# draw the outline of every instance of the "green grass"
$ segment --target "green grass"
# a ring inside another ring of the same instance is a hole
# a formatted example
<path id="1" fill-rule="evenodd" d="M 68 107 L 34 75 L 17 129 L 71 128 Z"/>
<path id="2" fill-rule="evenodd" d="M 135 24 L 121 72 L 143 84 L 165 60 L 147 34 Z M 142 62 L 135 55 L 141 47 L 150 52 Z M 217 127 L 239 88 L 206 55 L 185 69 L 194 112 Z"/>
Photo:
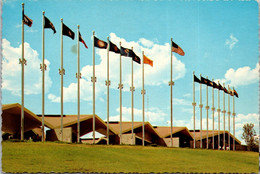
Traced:
<path id="1" fill-rule="evenodd" d="M 132 146 L 119 146 L 72 144 L 48 142 L 43 143 L 39 142 L 2 142 L 2 168 L 4 172 L 60 172 L 137 172 L 141 173 L 158 172 L 196 172 L 211 173 L 215 172 L 234 173 L 258 173 L 259 168 L 258 165 L 258 152 L 245 152 L 239 151 L 235 152 L 231 151 L 224 151 L 181 148 L 152 147 Z"/>

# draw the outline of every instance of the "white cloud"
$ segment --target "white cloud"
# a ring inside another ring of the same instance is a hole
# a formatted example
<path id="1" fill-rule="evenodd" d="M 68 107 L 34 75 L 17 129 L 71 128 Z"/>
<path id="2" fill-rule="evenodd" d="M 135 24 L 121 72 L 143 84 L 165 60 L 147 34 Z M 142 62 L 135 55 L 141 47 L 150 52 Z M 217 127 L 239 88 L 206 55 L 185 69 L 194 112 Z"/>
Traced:
<path id="1" fill-rule="evenodd" d="M 169 54 L 170 46 L 168 42 L 163 45 L 154 44 L 153 42 L 143 38 L 136 42 L 132 41 L 128 42 L 124 39 L 117 36 L 113 33 L 110 33 L 110 38 L 113 43 L 119 46 L 119 42 L 121 42 L 122 46 L 128 48 L 133 47 L 135 53 L 142 59 L 142 51 L 144 51 L 145 55 L 150 58 L 154 61 L 154 67 L 150 67 L 149 65 L 145 65 L 145 85 L 158 86 L 163 84 L 167 85 L 169 80 L 169 76 L 167 75 L 170 71 L 170 56 Z M 107 78 L 107 50 L 103 49 L 96 49 L 96 62 L 99 62 L 100 58 L 100 63 L 95 65 L 97 81 L 96 86 L 96 97 L 99 98 L 102 94 L 106 93 L 106 89 L 105 82 Z M 110 87 L 114 89 L 118 89 L 119 77 L 119 55 L 109 51 L 110 77 L 111 85 Z M 92 95 L 92 85 L 91 80 L 93 68 L 92 65 L 87 65 L 81 69 L 82 77 L 82 83 L 85 83 L 84 87 L 88 89 L 83 91 L 83 100 L 91 101 L 91 99 L 86 96 L 93 96 L 88 94 L 90 91 Z M 124 86 L 123 91 L 129 91 L 131 84 L 131 58 L 122 56 L 122 82 Z M 173 54 L 173 74 L 174 80 L 184 77 L 186 71 L 185 64 L 180 61 Z M 75 83 L 71 83 L 68 87 L 64 87 L 64 94 L 68 96 L 64 96 L 64 101 L 75 101 L 77 93 L 76 91 L 77 89 Z M 134 85 L 136 89 L 141 88 L 142 86 L 142 72 L 141 65 L 134 63 Z M 85 96 L 84 92 L 87 93 Z"/>
<path id="2" fill-rule="evenodd" d="M 163 111 L 158 108 L 156 108 L 152 107 L 154 108 L 149 108 L 150 111 L 145 111 L 145 121 L 147 121 L 151 123 L 152 124 L 156 124 L 163 121 L 167 115 L 167 114 L 163 112 Z M 131 111 L 131 107 L 122 107 L 122 121 L 131 121 L 132 119 Z M 142 109 L 140 109 L 134 108 L 134 121 L 142 121 Z M 109 120 L 112 121 L 120 121 L 120 116 L 118 115 L 114 116 L 110 116 Z M 119 109 L 118 107 L 116 111 L 119 113 Z"/>
<path id="3" fill-rule="evenodd" d="M 21 66 L 19 63 L 19 58 L 21 58 L 21 44 L 17 49 L 11 46 L 9 41 L 3 38 L 2 43 L 3 52 L 2 50 L 3 58 L 3 69 L 2 73 L 3 77 L 3 83 L 2 85 L 3 89 L 9 90 L 14 95 L 20 96 L 21 92 Z M 25 66 L 25 85 L 24 89 L 26 94 L 40 94 L 42 89 L 42 72 L 40 69 L 41 60 L 39 59 L 39 55 L 37 51 L 31 48 L 29 44 L 25 42 L 24 45 L 24 56 L 27 61 L 27 66 Z M 45 58 L 45 63 L 47 66 L 47 71 L 45 71 L 45 89 L 47 93 L 52 84 L 49 74 L 50 68 L 49 69 L 50 62 Z"/>
<path id="4" fill-rule="evenodd" d="M 226 40 L 225 45 L 227 45 L 231 51 L 239 40 L 232 34 L 231 33 L 229 39 Z"/>
<path id="5" fill-rule="evenodd" d="M 35 29 L 35 30 L 31 28 L 29 29 L 27 29 L 26 32 L 31 32 L 29 33 L 37 32 L 39 31 Z"/>
<path id="6" fill-rule="evenodd" d="M 174 105 L 178 105 L 191 106 L 191 101 L 185 100 L 183 99 L 173 98 L 173 103 Z"/>
<path id="7" fill-rule="evenodd" d="M 61 99 L 59 98 L 61 97 L 56 97 L 56 96 L 52 94 L 48 94 L 48 99 L 52 101 L 53 102 L 59 103 Z"/>
<path id="8" fill-rule="evenodd" d="M 223 79 L 217 79 L 216 81 L 218 80 L 223 83 L 230 84 L 228 85 L 236 87 L 239 86 L 247 85 L 258 82 L 259 80 L 259 63 L 257 63 L 255 68 L 253 69 L 252 69 L 248 66 L 242 67 L 235 70 L 232 68 L 229 69 L 225 74 L 225 78 Z"/>

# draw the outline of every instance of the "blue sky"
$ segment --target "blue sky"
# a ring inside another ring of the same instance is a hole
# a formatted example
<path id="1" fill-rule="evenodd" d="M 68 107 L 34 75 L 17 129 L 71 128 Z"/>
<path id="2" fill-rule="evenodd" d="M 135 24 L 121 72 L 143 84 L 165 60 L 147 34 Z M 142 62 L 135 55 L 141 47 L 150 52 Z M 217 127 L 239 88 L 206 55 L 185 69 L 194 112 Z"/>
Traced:
<path id="1" fill-rule="evenodd" d="M 45 29 L 45 55 L 47 67 L 46 77 L 45 114 L 60 114 L 60 76 L 58 72 L 60 65 L 60 36 L 61 24 L 60 19 L 76 33 L 78 23 L 81 34 L 89 48 L 87 49 L 80 43 L 80 67 L 82 75 L 81 84 L 81 114 L 92 114 L 92 84 L 90 80 L 92 73 L 92 30 L 99 39 L 106 41 L 108 36 L 112 42 L 119 46 L 120 40 L 123 47 L 133 48 L 137 55 L 141 56 L 141 50 L 154 62 L 154 67 L 145 64 L 145 90 L 146 119 L 154 125 L 168 126 L 170 118 L 170 88 L 168 84 L 170 77 L 170 37 L 186 52 L 184 57 L 173 53 L 173 78 L 175 82 L 173 89 L 173 114 L 174 126 L 186 126 L 193 130 L 192 113 L 192 71 L 199 75 L 224 82 L 235 88 L 239 95 L 235 100 L 236 104 L 236 135 L 241 140 L 243 123 L 254 122 L 257 133 L 259 128 L 258 123 L 258 80 L 258 5 L 256 1 L 118 1 L 62 1 L 45 1 L 29 0 L 25 2 L 25 14 L 33 20 L 32 28 L 25 26 L 25 56 L 27 63 L 25 70 L 25 107 L 37 114 L 41 114 L 41 76 L 40 65 L 42 57 L 42 11 L 45 11 L 45 16 L 51 20 L 57 31 L 55 35 L 51 29 Z M 21 68 L 18 61 L 21 56 L 21 1 L 3 1 L 2 12 L 3 23 L 2 36 L 3 63 L 2 68 L 2 103 L 21 103 L 20 90 L 20 79 Z M 77 91 L 75 74 L 77 70 L 77 55 L 71 50 L 78 42 L 65 36 L 63 40 L 64 68 L 66 72 L 64 79 L 64 114 L 77 114 Z M 96 112 L 104 121 L 107 117 L 106 108 L 106 50 L 95 49 L 97 77 Z M 119 81 L 119 55 L 110 52 L 110 79 L 112 84 L 110 90 L 110 120 L 119 120 L 119 92 L 117 88 Z M 123 67 L 123 121 L 131 121 L 131 94 L 129 90 L 131 61 L 126 57 L 122 57 Z M 141 89 L 141 65 L 134 64 L 135 77 L 134 84 L 136 90 L 134 94 L 135 120 L 141 121 L 142 102 Z M 196 106 L 196 128 L 199 128 L 199 108 Z M 206 88 L 202 87 L 203 105 L 206 106 Z M 198 107 L 199 101 L 199 85 L 196 83 L 196 101 Z M 203 128 L 206 128 L 206 111 L 203 107 Z M 212 88 L 209 88 L 209 106 L 212 107 Z M 209 128 L 212 129 L 212 112 L 209 110 Z M 221 90 L 220 100 L 222 110 L 223 94 Z M 217 103 L 217 93 L 215 89 L 215 107 Z M 217 118 L 215 113 L 215 129 L 217 126 Z M 226 95 L 226 111 L 228 101 Z M 223 118 L 221 113 L 221 123 Z"/>

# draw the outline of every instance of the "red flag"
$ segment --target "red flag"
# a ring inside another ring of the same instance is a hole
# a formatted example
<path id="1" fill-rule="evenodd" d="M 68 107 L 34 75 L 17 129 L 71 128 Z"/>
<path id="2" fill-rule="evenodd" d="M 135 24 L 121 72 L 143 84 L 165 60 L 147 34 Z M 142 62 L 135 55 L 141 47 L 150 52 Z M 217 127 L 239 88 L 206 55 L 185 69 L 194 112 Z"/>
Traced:
<path id="1" fill-rule="evenodd" d="M 185 54 L 181 47 L 180 47 L 175 43 L 172 41 L 172 49 L 171 47 L 172 52 L 176 52 L 178 54 L 182 56 L 186 55 Z"/>
<path id="2" fill-rule="evenodd" d="M 82 38 L 80 32 L 79 33 L 79 41 L 83 43 L 86 48 L 88 48 L 86 44 Z"/>

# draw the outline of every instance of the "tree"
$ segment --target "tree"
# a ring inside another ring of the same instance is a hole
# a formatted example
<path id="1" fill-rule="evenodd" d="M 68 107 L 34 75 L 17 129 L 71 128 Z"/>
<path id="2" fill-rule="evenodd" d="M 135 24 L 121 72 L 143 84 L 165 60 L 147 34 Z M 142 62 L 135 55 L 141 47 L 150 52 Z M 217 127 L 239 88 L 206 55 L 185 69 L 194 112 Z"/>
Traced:
<path id="1" fill-rule="evenodd" d="M 258 151 L 259 144 L 257 143 L 259 143 L 255 137 L 256 135 L 256 133 L 254 129 L 254 124 L 250 123 L 246 123 L 245 125 L 244 123 L 243 130 L 242 139 L 244 139 L 248 147 L 248 150 L 253 150 L 257 149 Z"/>

